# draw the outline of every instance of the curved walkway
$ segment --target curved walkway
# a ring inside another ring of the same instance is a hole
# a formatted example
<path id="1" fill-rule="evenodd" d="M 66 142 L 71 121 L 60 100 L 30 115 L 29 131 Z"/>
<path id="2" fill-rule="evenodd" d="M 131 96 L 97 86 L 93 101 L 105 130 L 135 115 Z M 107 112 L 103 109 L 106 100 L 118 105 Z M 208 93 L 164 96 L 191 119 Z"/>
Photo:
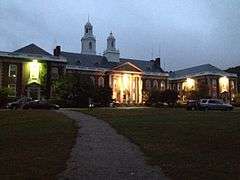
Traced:
<path id="1" fill-rule="evenodd" d="M 120 179 L 166 179 L 161 174 L 158 168 L 154 168 L 149 166 L 145 164 L 143 155 L 137 146 L 131 143 L 124 137 L 116 133 L 114 129 L 110 127 L 110 125 L 103 121 L 95 118 L 91 116 L 83 114 L 79 112 L 67 110 L 61 110 L 61 112 L 77 122 L 80 127 L 78 133 L 76 143 L 72 151 L 71 156 L 67 163 L 67 169 L 63 173 L 59 175 L 59 179 L 111 179 L 115 180 Z"/>

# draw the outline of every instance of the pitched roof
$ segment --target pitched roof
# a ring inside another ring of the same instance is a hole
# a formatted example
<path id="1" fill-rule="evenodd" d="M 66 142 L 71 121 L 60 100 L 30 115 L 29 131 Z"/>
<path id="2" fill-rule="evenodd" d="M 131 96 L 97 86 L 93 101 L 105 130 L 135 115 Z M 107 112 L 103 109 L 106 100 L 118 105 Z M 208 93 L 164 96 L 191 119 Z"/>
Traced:
<path id="1" fill-rule="evenodd" d="M 235 77 L 237 75 L 230 73 L 228 73 L 210 64 L 203 64 L 203 65 L 191 67 L 191 68 L 184 69 L 176 71 L 170 73 L 170 78 L 173 79 L 181 79 L 194 76 L 211 75 L 231 76 Z"/>
<path id="2" fill-rule="evenodd" d="M 48 56 L 52 56 L 52 55 L 43 49 L 36 45 L 32 43 L 33 44 L 30 44 L 15 51 L 13 53 L 29 54 L 41 55 Z"/>
<path id="3" fill-rule="evenodd" d="M 151 61 L 137 60 L 132 59 L 128 59 L 120 58 L 120 62 L 126 63 L 124 62 L 129 62 L 133 64 L 141 69 L 146 72 L 153 72 L 164 73 L 164 72 L 161 67 L 155 68 L 153 66 Z"/>
<path id="4" fill-rule="evenodd" d="M 46 61 L 61 62 L 66 63 L 66 59 L 64 58 L 60 58 L 52 55 L 46 51 L 34 44 L 30 44 L 30 45 L 24 47 L 12 52 L 4 52 L 0 51 L 0 57 L 16 58 L 20 60 L 29 59 L 36 59 Z"/>
<path id="5" fill-rule="evenodd" d="M 137 60 L 120 58 L 120 62 L 109 62 L 106 58 L 106 57 L 98 55 L 91 55 L 76 53 L 66 52 L 62 51 L 61 54 L 61 56 L 65 57 L 67 59 L 68 63 L 68 65 L 72 66 L 76 66 L 90 68 L 101 68 L 112 69 L 112 68 L 124 63 L 129 62 L 136 66 L 142 70 L 146 72 L 157 72 L 161 73 L 165 72 L 159 67 L 160 68 L 153 68 L 152 63 L 149 61 Z"/>

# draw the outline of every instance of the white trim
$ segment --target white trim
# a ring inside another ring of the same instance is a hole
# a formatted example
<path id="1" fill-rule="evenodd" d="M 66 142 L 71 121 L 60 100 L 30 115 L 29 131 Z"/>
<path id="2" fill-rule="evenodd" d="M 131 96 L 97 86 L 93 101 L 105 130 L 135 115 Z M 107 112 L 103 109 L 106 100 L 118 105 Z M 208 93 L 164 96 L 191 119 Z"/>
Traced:
<path id="1" fill-rule="evenodd" d="M 55 58 L 47 56 L 42 55 L 26 54 L 21 53 L 21 54 L 16 53 L 0 52 L 0 57 L 6 57 L 17 58 L 32 59 L 42 60 L 49 61 L 58 62 L 62 62 L 66 63 L 67 61 L 67 59 L 62 57 L 58 58 L 57 57 Z"/>
<path id="2" fill-rule="evenodd" d="M 204 76 L 211 75 L 222 76 L 233 77 L 237 77 L 237 75 L 232 73 L 226 73 L 228 72 L 224 73 L 216 73 L 207 71 L 205 72 L 193 74 L 189 74 L 187 75 L 174 78 L 171 78 L 170 76 L 169 80 L 177 80 L 193 77 Z"/>
<path id="3" fill-rule="evenodd" d="M 131 73 L 137 74 L 141 74 L 147 76 L 159 76 L 163 77 L 161 76 L 169 77 L 169 74 L 167 73 L 162 73 L 148 72 L 140 71 L 142 72 L 126 71 L 121 71 L 113 70 L 105 68 L 93 68 L 80 66 L 68 65 L 66 66 L 66 70 L 72 70 L 87 71 L 102 72 L 104 73 L 108 71 L 108 72 L 121 73 L 128 73 L 133 74 Z"/>
<path id="4" fill-rule="evenodd" d="M 102 68 L 93 68 L 80 66 L 68 65 L 66 66 L 66 70 L 75 70 L 90 71 L 98 71 L 105 72 L 109 70 L 110 69 Z"/>
<path id="5" fill-rule="evenodd" d="M 133 67 L 141 72 L 142 72 L 144 71 L 133 64 L 129 62 L 124 62 L 126 63 L 123 63 L 111 69 L 114 70 L 123 66 L 128 65 L 132 66 Z M 132 71 L 131 70 L 131 72 L 132 72 Z M 135 71 L 134 70 L 134 72 L 135 72 Z"/>
<path id="6" fill-rule="evenodd" d="M 144 75 L 147 76 L 162 76 L 169 77 L 169 73 L 163 73 L 159 72 L 161 73 L 155 72 L 144 72 Z"/>

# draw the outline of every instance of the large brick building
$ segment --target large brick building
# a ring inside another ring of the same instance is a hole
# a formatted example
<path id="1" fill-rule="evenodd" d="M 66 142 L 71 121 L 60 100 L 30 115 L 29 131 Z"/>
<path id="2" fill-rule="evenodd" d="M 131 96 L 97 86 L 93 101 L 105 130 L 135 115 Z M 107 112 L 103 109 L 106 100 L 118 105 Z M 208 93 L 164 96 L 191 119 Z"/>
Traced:
<path id="1" fill-rule="evenodd" d="M 10 97 L 17 97 L 26 96 L 31 97 L 35 99 L 40 99 L 41 95 L 47 98 L 51 97 L 51 89 L 52 81 L 57 79 L 60 76 L 64 74 L 66 59 L 58 57 L 55 57 L 34 44 L 31 44 L 27 46 L 17 50 L 13 52 L 0 52 L 0 88 L 5 87 L 10 88 Z"/>
<path id="2" fill-rule="evenodd" d="M 171 88 L 178 91 L 180 95 L 182 100 L 185 100 L 187 92 L 192 91 L 203 91 L 205 88 L 206 93 L 209 97 L 216 98 L 221 98 L 227 100 L 225 101 L 233 100 L 237 92 L 237 75 L 232 73 L 228 73 L 220 69 L 209 64 L 205 64 L 203 65 L 197 66 L 173 72 L 170 73 L 169 81 L 170 83 L 170 88 Z"/>
<path id="3" fill-rule="evenodd" d="M 97 86 L 110 86 L 113 91 L 113 97 L 118 103 L 139 104 L 144 103 L 146 96 L 153 88 L 161 90 L 172 89 L 179 91 L 183 101 L 185 98 L 183 92 L 194 90 L 198 90 L 201 84 L 205 84 L 208 88 L 209 96 L 214 97 L 222 97 L 224 93 L 224 98 L 233 99 L 237 91 L 237 83 L 235 74 L 227 73 L 209 64 L 186 69 L 169 73 L 164 71 L 161 67 L 160 57 L 154 60 L 146 61 L 141 60 L 120 58 L 120 52 L 116 48 L 116 40 L 111 32 L 107 40 L 107 47 L 102 56 L 96 54 L 96 40 L 93 34 L 93 27 L 89 21 L 84 28 L 84 35 L 81 41 L 82 44 L 81 53 L 75 53 L 62 51 L 60 46 L 57 46 L 52 54 L 33 44 L 27 46 L 12 52 L 0 52 L 0 87 L 7 87 L 11 89 L 11 96 L 26 96 L 38 99 L 42 97 L 49 98 L 52 96 L 53 81 L 67 73 L 77 73 L 89 76 L 89 79 Z"/>

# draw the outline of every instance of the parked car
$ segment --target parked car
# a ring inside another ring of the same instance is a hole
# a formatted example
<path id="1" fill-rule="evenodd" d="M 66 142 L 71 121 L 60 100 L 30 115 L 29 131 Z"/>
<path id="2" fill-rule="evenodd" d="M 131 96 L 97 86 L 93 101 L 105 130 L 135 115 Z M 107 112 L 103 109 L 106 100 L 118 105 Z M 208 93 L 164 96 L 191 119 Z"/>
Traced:
<path id="1" fill-rule="evenodd" d="M 206 111 L 207 110 L 222 110 L 229 111 L 233 110 L 233 106 L 232 105 L 228 103 L 224 103 L 223 100 L 217 99 L 201 99 L 199 103 L 199 109 L 202 110 Z"/>
<path id="2" fill-rule="evenodd" d="M 53 109 L 58 110 L 60 108 L 59 105 L 48 103 L 50 102 L 44 101 L 35 100 L 33 101 L 27 102 L 27 103 L 23 105 L 23 109 Z"/>
<path id="3" fill-rule="evenodd" d="M 199 101 L 197 100 L 188 100 L 187 102 L 186 109 L 189 110 L 198 110 L 199 108 Z"/>
<path id="4" fill-rule="evenodd" d="M 7 104 L 7 108 L 10 109 L 18 109 L 22 107 L 25 103 L 32 101 L 32 99 L 31 98 L 23 97 L 19 99 L 18 100 Z"/>

